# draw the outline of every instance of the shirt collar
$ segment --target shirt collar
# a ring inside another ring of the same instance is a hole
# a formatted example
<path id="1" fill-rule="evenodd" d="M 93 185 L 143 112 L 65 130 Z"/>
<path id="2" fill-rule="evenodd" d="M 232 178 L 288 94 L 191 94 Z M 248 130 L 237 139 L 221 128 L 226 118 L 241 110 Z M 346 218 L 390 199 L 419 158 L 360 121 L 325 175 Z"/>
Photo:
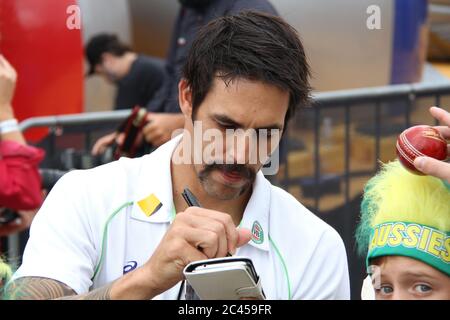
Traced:
<path id="1" fill-rule="evenodd" d="M 141 171 L 139 175 L 139 180 L 135 200 L 132 208 L 131 217 L 135 219 L 147 222 L 160 223 L 165 223 L 170 222 L 174 219 L 175 213 L 172 194 L 171 167 L 171 158 L 174 150 L 181 140 L 182 135 L 179 135 L 158 148 L 149 155 L 145 156 Z"/>
<path id="2" fill-rule="evenodd" d="M 160 147 L 151 154 L 145 156 L 144 161 L 139 178 L 136 201 L 134 201 L 131 214 L 132 218 L 142 221 L 156 223 L 165 223 L 173 221 L 175 214 L 172 192 L 171 169 L 171 158 L 174 150 L 181 140 L 181 134 Z M 270 183 L 264 176 L 260 170 L 256 176 L 253 186 L 252 194 L 246 207 L 241 222 L 238 226 L 249 229 L 252 233 L 252 238 L 249 244 L 256 248 L 269 251 L 269 220 L 271 188 Z"/>

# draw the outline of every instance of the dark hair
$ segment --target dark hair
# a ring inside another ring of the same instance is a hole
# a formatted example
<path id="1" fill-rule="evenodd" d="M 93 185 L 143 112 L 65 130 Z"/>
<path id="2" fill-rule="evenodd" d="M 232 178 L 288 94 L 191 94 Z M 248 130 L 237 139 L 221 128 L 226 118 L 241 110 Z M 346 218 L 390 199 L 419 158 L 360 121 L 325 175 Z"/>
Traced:
<path id="1" fill-rule="evenodd" d="M 186 62 L 183 69 L 183 75 L 192 93 L 192 101 L 194 112 L 203 101 L 211 88 L 214 78 L 219 77 L 228 83 L 236 78 L 242 78 L 261 81 L 273 85 L 290 92 L 290 99 L 288 111 L 285 122 L 292 117 L 297 106 L 304 106 L 308 104 L 311 90 L 309 83 L 310 71 L 302 44 L 295 29 L 282 19 L 269 14 L 252 11 L 245 11 L 238 14 L 219 18 L 209 23 L 201 29 L 192 45 Z"/>
<path id="2" fill-rule="evenodd" d="M 88 61 L 90 65 L 90 70 L 88 73 L 88 75 L 95 73 L 95 66 L 100 63 L 101 63 L 102 55 L 107 52 L 119 57 L 124 55 L 127 52 L 133 51 L 129 47 L 121 42 L 116 35 L 112 34 L 98 34 L 90 39 L 86 47 L 86 56 Z"/>

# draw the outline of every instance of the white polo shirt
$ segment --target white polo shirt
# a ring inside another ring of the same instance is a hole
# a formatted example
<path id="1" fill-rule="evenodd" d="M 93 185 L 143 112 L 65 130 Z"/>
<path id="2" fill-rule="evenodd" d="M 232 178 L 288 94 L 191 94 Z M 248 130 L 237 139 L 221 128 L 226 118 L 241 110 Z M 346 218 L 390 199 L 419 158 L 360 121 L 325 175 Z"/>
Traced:
<path id="1" fill-rule="evenodd" d="M 12 278 L 30 276 L 51 278 L 66 284 L 80 294 L 104 286 L 143 264 L 150 258 L 175 217 L 172 193 L 170 163 L 172 154 L 180 139 L 180 135 L 148 155 L 134 159 L 123 158 L 118 161 L 88 170 L 71 171 L 58 181 L 32 223 L 29 240 L 24 253 L 23 263 Z M 346 252 L 342 240 L 336 231 L 309 211 L 288 193 L 273 185 L 259 172 L 253 187 L 253 193 L 246 207 L 240 226 L 252 230 L 253 238 L 249 243 L 237 250 L 236 255 L 251 258 L 261 279 L 263 288 L 268 299 L 349 299 L 350 295 Z M 180 283 L 155 298 L 156 299 L 177 299 Z"/>

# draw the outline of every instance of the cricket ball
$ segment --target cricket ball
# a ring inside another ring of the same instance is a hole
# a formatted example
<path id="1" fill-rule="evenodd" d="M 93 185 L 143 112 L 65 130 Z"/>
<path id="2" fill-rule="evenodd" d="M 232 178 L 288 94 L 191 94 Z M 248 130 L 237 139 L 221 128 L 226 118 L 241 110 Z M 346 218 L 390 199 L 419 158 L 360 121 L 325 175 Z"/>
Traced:
<path id="1" fill-rule="evenodd" d="M 403 166 L 415 174 L 424 175 L 414 167 L 414 161 L 416 157 L 425 156 L 431 157 L 441 161 L 447 159 L 447 143 L 438 130 L 430 126 L 422 125 L 418 125 L 407 129 L 401 133 L 397 140 L 396 148 L 398 157 Z"/>

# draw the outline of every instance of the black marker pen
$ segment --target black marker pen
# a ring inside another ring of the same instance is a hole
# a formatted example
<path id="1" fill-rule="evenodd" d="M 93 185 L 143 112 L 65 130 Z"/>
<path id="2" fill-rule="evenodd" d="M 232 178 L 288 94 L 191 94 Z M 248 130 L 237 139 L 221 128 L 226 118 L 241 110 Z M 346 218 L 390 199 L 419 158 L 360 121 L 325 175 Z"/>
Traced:
<path id="1" fill-rule="evenodd" d="M 183 192 L 181 194 L 184 199 L 188 205 L 189 207 L 193 207 L 193 206 L 201 208 L 201 205 L 191 191 L 187 188 L 185 188 Z M 228 252 L 226 256 L 228 257 L 233 256 Z"/>

